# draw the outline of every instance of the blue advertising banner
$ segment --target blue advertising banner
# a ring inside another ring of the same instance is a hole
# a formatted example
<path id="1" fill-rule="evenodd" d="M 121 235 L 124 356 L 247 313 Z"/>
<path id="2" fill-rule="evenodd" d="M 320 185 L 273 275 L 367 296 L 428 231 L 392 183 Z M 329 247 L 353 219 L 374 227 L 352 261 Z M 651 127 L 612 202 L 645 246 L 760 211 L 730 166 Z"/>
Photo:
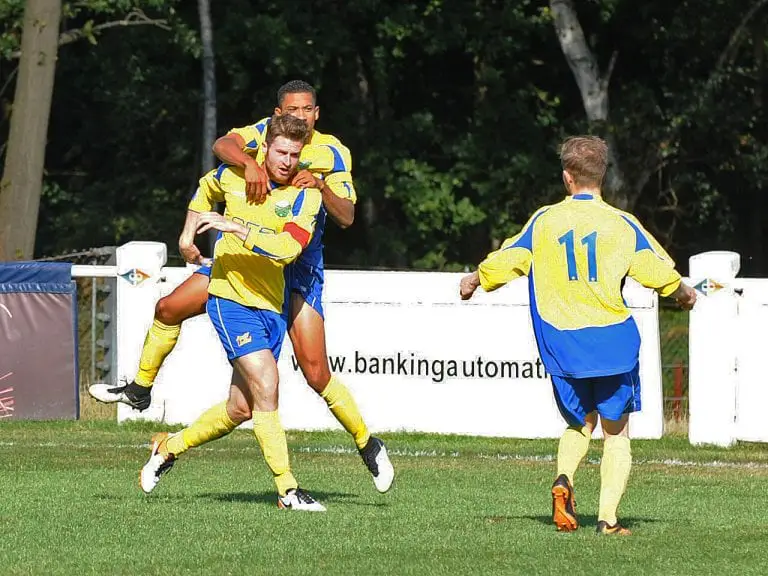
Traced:
<path id="1" fill-rule="evenodd" d="M 31 420 L 54 419 L 75 419 L 79 417 L 77 305 L 76 285 L 71 276 L 71 263 L 3 262 L 0 266 L 0 423 L 5 419 Z"/>

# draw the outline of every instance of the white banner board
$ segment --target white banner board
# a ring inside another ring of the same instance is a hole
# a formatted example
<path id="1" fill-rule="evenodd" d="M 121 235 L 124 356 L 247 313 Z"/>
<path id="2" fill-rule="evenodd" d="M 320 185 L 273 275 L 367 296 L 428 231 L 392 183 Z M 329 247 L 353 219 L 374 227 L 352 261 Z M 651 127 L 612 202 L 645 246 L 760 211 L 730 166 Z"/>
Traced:
<path id="1" fill-rule="evenodd" d="M 327 272 L 324 299 L 328 354 L 332 368 L 351 390 L 371 431 L 408 431 L 531 438 L 560 436 L 565 426 L 552 397 L 551 384 L 538 357 L 528 310 L 527 280 L 518 280 L 490 295 L 479 291 L 469 303 L 458 298 L 458 273 L 338 271 Z M 227 397 L 231 369 L 212 326 L 204 315 L 184 323 L 179 342 L 158 375 L 150 410 L 139 414 L 122 405 L 117 413 L 120 420 L 140 417 L 189 424 L 211 405 Z M 659 438 L 663 427 L 657 300 L 655 293 L 628 281 L 624 295 L 639 326 L 643 342 L 641 352 L 642 412 L 631 416 L 631 435 L 638 438 Z M 151 324 L 155 299 L 168 293 L 190 273 L 191 269 L 163 268 L 159 278 L 148 278 L 138 285 L 118 281 L 118 328 L 123 335 L 118 350 L 117 372 L 129 380 L 135 375 L 144 335 Z M 287 429 L 319 429 L 340 428 L 322 400 L 304 383 L 287 336 L 280 359 L 280 415 Z"/>

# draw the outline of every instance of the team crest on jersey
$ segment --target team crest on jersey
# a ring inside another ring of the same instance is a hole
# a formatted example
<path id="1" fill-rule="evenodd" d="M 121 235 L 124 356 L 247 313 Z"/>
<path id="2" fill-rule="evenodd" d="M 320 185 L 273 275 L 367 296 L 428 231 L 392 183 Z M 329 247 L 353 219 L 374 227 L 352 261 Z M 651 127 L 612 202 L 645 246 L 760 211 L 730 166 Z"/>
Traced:
<path id="1" fill-rule="evenodd" d="M 134 268 L 120 275 L 124 279 L 129 282 L 133 286 L 137 286 L 150 277 L 151 276 L 138 268 Z"/>
<path id="2" fill-rule="evenodd" d="M 252 342 L 252 338 L 249 332 L 236 336 L 236 340 L 238 347 L 241 347 L 247 344 Z"/>
<path id="3" fill-rule="evenodd" d="M 275 205 L 275 213 L 278 217 L 283 218 L 287 217 L 290 213 L 291 209 L 291 204 L 286 200 L 279 200 Z"/>
<path id="4" fill-rule="evenodd" d="M 300 160 L 297 167 L 298 170 L 306 170 L 310 168 L 312 164 L 312 162 L 307 160 Z"/>
<path id="5" fill-rule="evenodd" d="M 706 296 L 714 293 L 725 287 L 723 285 L 709 278 L 706 278 L 694 286 L 694 288 Z"/>

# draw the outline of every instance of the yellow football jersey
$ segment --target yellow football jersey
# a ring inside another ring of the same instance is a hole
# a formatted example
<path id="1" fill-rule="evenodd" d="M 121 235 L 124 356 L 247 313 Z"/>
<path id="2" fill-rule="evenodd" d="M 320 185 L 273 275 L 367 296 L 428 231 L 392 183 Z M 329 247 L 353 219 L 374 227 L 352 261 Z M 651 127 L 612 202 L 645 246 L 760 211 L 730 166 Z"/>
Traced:
<path id="1" fill-rule="evenodd" d="M 579 193 L 557 204 L 539 209 L 517 235 L 505 241 L 500 249 L 490 254 L 478 268 L 481 284 L 485 290 L 490 291 L 522 275 L 529 275 L 530 309 L 541 358 L 548 372 L 554 375 L 581 378 L 623 373 L 632 370 L 638 361 L 640 338 L 636 325 L 622 297 L 621 289 L 624 278 L 628 276 L 666 296 L 678 289 L 681 278 L 668 254 L 634 217 L 607 204 L 601 198 Z"/>
<path id="2" fill-rule="evenodd" d="M 226 202 L 225 216 L 247 226 L 249 231 L 245 241 L 230 233 L 220 233 L 216 241 L 209 293 L 247 306 L 282 313 L 285 283 L 283 268 L 295 259 L 309 243 L 315 229 L 316 220 L 322 203 L 321 192 L 316 189 L 300 189 L 289 185 L 279 186 L 273 184 L 265 202 L 259 206 L 246 202 L 244 174 L 241 169 L 222 164 L 217 170 L 213 170 L 201 178 L 199 187 L 189 204 L 189 210 L 197 212 L 212 211 L 217 202 Z"/>
<path id="3" fill-rule="evenodd" d="M 300 159 L 299 169 L 306 169 L 316 173 L 322 174 L 329 188 L 338 196 L 356 203 L 357 197 L 351 174 L 352 160 L 350 151 L 336 137 L 313 130 L 312 136 L 309 143 L 303 148 Z M 228 134 L 237 134 L 242 137 L 245 142 L 245 151 L 256 157 L 257 161 L 263 162 L 263 144 L 269 125 L 269 118 L 265 118 L 252 125 L 231 129 Z M 335 161 L 328 167 L 325 157 L 329 152 Z M 318 164 L 318 158 L 323 158 L 323 162 Z"/>

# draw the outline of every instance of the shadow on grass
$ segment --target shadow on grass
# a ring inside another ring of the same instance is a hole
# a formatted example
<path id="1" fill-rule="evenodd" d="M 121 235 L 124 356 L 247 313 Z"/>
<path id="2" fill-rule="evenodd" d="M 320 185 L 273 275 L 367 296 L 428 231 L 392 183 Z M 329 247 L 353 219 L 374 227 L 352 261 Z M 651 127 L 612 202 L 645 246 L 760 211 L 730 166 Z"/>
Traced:
<path id="1" fill-rule="evenodd" d="M 161 494 L 143 495 L 139 493 L 101 493 L 94 496 L 97 500 L 108 501 L 122 501 L 139 497 L 143 498 L 149 503 L 160 504 L 168 502 L 191 501 L 203 499 L 226 503 L 243 504 L 254 503 L 276 505 L 276 492 L 270 491 L 268 492 L 236 492 L 173 494 Z M 356 506 L 385 507 L 389 506 L 389 502 L 382 502 L 360 501 L 358 494 L 317 491 L 312 490 L 311 495 L 321 503 L 338 503 Z"/>
<path id="2" fill-rule="evenodd" d="M 235 493 L 207 493 L 198 495 L 197 497 L 232 503 L 266 503 L 274 505 L 277 497 L 275 492 L 237 492 Z M 315 499 L 322 503 L 338 503 L 349 504 L 357 506 L 368 506 L 377 507 L 388 506 L 388 503 L 380 502 L 359 501 L 359 496 L 355 494 L 318 491 L 312 490 L 310 493 Z"/>
<path id="3" fill-rule="evenodd" d="M 495 524 L 509 521 L 522 520 L 531 520 L 554 528 L 551 515 L 524 515 L 520 516 L 483 516 L 482 518 L 486 523 Z M 619 520 L 622 526 L 632 529 L 644 524 L 657 523 L 661 521 L 655 518 L 635 517 L 630 516 L 628 517 L 621 517 Z M 595 529 L 597 524 L 598 520 L 596 515 L 579 515 L 578 517 L 580 528 Z"/>

